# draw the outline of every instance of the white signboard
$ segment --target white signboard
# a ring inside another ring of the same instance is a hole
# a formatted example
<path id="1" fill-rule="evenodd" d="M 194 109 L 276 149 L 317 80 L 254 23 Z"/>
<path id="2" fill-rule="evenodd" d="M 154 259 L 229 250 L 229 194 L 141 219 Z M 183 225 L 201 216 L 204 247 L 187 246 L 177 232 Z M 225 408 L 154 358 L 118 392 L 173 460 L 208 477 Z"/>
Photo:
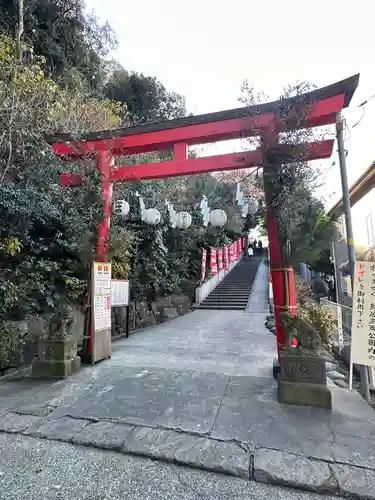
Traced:
<path id="1" fill-rule="evenodd" d="M 353 296 L 352 332 L 351 347 L 351 364 L 355 363 L 367 366 L 375 366 L 375 263 L 371 262 L 356 262 L 355 270 Z"/>
<path id="2" fill-rule="evenodd" d="M 111 307 L 124 306 L 129 306 L 129 281 L 125 280 L 111 280 Z"/>
<path id="3" fill-rule="evenodd" d="M 93 303 L 94 323 L 95 331 L 99 331 L 109 329 L 111 328 L 111 263 L 104 263 L 94 262 L 93 283 L 94 298 Z"/>
<path id="4" fill-rule="evenodd" d="M 339 351 L 340 354 L 344 346 L 344 338 L 343 327 L 342 312 L 341 305 L 337 304 L 337 320 L 338 326 L 337 335 L 337 339 Z"/>

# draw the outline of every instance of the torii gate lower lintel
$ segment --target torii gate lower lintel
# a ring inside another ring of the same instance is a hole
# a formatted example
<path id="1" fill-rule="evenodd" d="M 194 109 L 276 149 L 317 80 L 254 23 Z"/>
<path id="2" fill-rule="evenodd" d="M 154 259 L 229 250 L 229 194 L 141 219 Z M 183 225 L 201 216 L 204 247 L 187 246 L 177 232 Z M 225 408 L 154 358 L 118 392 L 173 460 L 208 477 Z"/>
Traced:
<path id="1" fill-rule="evenodd" d="M 283 163 L 330 158 L 335 141 L 329 140 L 299 145 L 278 143 L 279 134 L 298 128 L 311 128 L 336 123 L 336 114 L 349 105 L 359 80 L 359 74 L 347 79 L 298 97 L 251 107 L 185 118 L 90 134 L 77 141 L 65 133 L 47 139 L 52 145 L 56 154 L 68 160 L 90 156 L 96 157 L 98 169 L 101 174 L 101 191 L 104 204 L 104 214 L 98 228 L 97 259 L 101 261 L 107 260 L 113 182 L 131 182 L 148 179 L 159 179 L 168 177 L 247 168 L 262 166 L 269 175 L 275 171 L 275 165 L 271 165 L 267 153 L 272 147 L 273 159 L 276 151 Z M 272 196 L 269 186 L 265 185 L 271 275 L 273 289 L 278 352 L 284 341 L 284 332 L 280 322 L 280 312 L 285 311 L 296 312 L 296 301 L 292 268 L 284 266 L 279 242 L 277 216 L 270 203 Z M 262 140 L 262 147 L 251 151 L 204 157 L 188 158 L 188 146 L 249 137 L 259 136 Z M 169 161 L 114 167 L 114 157 L 162 150 L 173 150 L 173 160 Z M 66 173 L 61 176 L 62 184 L 68 187 L 79 186 L 84 182 L 84 175 Z"/>

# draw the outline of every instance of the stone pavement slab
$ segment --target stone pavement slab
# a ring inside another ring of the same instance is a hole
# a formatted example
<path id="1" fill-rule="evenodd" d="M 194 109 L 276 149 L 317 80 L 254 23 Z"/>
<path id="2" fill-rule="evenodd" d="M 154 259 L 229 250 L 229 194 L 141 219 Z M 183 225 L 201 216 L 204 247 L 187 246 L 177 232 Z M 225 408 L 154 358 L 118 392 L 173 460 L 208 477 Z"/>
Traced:
<path id="1" fill-rule="evenodd" d="M 329 464 L 324 462 L 307 458 L 276 450 L 264 449 L 260 449 L 255 451 L 253 476 L 256 481 L 271 484 L 281 484 L 298 488 L 307 489 L 322 493 L 326 492 L 335 493 L 339 493 L 339 484 Z"/>
<path id="2" fill-rule="evenodd" d="M 32 429 L 41 425 L 43 421 L 40 417 L 25 414 L 7 413 L 0 417 L 0 432 L 16 433 L 20 433 L 25 432 L 29 429 Z"/>
<path id="3" fill-rule="evenodd" d="M 130 436 L 129 440 L 125 441 L 123 451 L 167 461 L 191 466 L 202 469 L 234 475 L 245 478 L 249 478 L 250 462 L 250 454 L 247 449 L 234 442 L 223 442 L 175 431 L 145 428 L 140 428 Z"/>
<path id="4" fill-rule="evenodd" d="M 55 420 L 48 420 L 39 427 L 27 432 L 31 435 L 35 437 L 40 437 L 48 439 L 59 440 L 69 442 L 71 442 L 76 434 L 90 424 L 90 422 L 86 420 L 80 419 L 74 419 L 63 417 Z"/>
<path id="5" fill-rule="evenodd" d="M 340 491 L 344 496 L 348 496 L 352 498 L 364 498 L 370 500 L 375 499 L 375 471 L 363 470 L 364 469 L 339 464 L 335 464 L 331 466 L 335 477 L 338 482 Z"/>
<path id="6" fill-rule="evenodd" d="M 72 443 L 87 446 L 92 446 L 98 448 L 116 451 L 121 451 L 126 440 L 135 428 L 134 426 L 114 424 L 110 422 L 96 422 L 84 427 L 77 432 L 72 437 Z"/>
<path id="7" fill-rule="evenodd" d="M 276 487 L 226 476 L 194 470 L 140 458 L 53 441 L 46 441 L 18 435 L 0 434 L 0 500 L 17 500 L 21 499 L 34 500 L 126 500 L 218 500 L 335 500 L 339 497 L 322 496 L 312 493 Z"/>

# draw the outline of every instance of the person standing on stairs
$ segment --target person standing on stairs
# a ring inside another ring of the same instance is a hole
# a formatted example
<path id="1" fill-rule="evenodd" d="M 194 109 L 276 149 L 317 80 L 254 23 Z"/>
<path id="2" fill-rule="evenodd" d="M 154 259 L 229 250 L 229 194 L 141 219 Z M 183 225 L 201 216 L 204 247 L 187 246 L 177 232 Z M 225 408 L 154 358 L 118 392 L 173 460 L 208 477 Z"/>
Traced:
<path id="1" fill-rule="evenodd" d="M 250 245 L 249 244 L 248 251 L 248 255 L 250 260 L 252 260 L 252 259 L 254 255 L 254 251 L 252 246 Z"/>
<path id="2" fill-rule="evenodd" d="M 258 243 L 258 251 L 260 256 L 262 255 L 263 251 L 263 245 L 261 240 L 259 240 Z"/>

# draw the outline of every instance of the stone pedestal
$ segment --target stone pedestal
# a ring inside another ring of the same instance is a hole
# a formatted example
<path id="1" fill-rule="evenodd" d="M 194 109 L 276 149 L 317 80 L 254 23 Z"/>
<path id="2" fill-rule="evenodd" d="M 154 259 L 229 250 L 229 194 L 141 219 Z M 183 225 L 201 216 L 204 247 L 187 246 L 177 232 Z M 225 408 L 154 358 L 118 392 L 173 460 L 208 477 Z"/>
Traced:
<path id="1" fill-rule="evenodd" d="M 58 379 L 67 378 L 79 369 L 81 361 L 77 354 L 77 344 L 75 340 L 67 339 L 43 339 L 44 349 L 44 354 L 43 358 L 34 360 L 32 366 L 32 376 L 40 378 L 47 378 Z"/>
<path id="2" fill-rule="evenodd" d="M 301 354 L 280 354 L 280 373 L 278 383 L 278 402 L 287 404 L 318 407 L 332 410 L 332 399 L 330 390 L 327 386 L 325 366 L 325 361 L 316 356 Z"/>

